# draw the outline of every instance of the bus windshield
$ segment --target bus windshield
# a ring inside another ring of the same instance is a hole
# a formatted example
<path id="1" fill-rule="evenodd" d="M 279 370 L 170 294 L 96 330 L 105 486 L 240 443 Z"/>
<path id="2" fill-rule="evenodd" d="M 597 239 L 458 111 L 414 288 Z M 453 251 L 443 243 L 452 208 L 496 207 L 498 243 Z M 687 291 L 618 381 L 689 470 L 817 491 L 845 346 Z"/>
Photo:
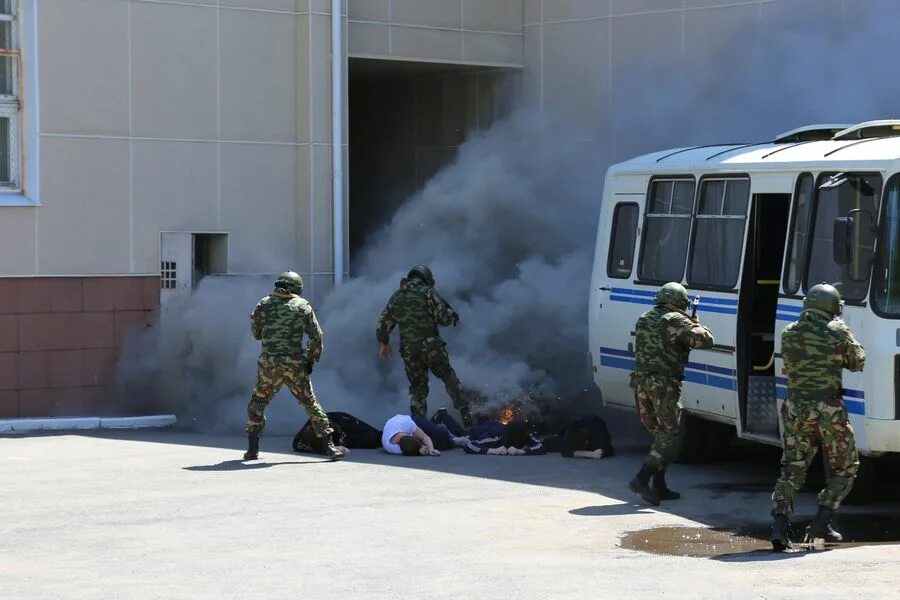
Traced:
<path id="1" fill-rule="evenodd" d="M 877 312 L 886 316 L 900 317 L 900 176 L 896 175 L 890 179 L 885 191 L 885 199 L 879 234 L 878 252 L 876 256 L 872 292 L 873 307 Z"/>
<path id="2" fill-rule="evenodd" d="M 875 230 L 882 180 L 879 174 L 839 173 L 820 175 L 815 201 L 813 228 L 805 290 L 823 281 L 836 286 L 845 300 L 858 302 L 864 299 L 868 290 L 870 265 L 874 249 Z M 835 261 L 833 247 L 835 218 L 850 217 L 852 221 L 853 260 L 843 265 Z"/>

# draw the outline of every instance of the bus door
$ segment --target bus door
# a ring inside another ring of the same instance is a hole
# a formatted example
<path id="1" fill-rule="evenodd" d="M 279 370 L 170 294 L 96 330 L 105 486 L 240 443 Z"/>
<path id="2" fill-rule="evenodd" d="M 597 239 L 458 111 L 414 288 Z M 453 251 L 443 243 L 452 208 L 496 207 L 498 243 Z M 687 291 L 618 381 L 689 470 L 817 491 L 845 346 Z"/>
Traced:
<path id="1" fill-rule="evenodd" d="M 791 194 L 754 194 L 752 203 L 739 301 L 736 341 L 738 389 L 742 433 L 771 439 L 779 437 L 775 365 L 776 324 L 780 284 L 791 198 Z"/>

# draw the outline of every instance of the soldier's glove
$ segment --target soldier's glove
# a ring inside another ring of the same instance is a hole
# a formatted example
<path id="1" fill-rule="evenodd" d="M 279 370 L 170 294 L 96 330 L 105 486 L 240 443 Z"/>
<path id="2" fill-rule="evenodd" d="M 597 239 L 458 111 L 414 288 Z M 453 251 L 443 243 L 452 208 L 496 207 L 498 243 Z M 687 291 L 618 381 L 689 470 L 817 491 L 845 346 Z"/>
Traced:
<path id="1" fill-rule="evenodd" d="M 451 318 L 451 325 L 455 327 L 456 327 L 459 321 L 459 315 L 455 312 L 453 312 Z"/>
<path id="2" fill-rule="evenodd" d="M 315 362 L 311 360 L 307 359 L 304 359 L 304 363 L 306 372 L 308 375 L 312 373 Z"/>

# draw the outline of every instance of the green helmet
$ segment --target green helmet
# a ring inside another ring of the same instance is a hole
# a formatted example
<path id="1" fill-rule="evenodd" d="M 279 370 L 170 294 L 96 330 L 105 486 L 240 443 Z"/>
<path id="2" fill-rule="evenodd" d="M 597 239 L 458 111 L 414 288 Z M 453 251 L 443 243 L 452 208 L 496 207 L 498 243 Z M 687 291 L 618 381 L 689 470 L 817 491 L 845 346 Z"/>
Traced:
<path id="1" fill-rule="evenodd" d="M 433 275 L 429 267 L 425 265 L 415 265 L 409 272 L 407 276 L 409 278 L 418 278 L 432 288 L 435 282 Z"/>
<path id="2" fill-rule="evenodd" d="M 683 311 L 687 310 L 690 304 L 688 294 L 686 290 L 681 284 L 674 282 L 669 282 L 662 286 L 657 293 L 655 299 L 656 305 L 671 305 Z"/>
<path id="3" fill-rule="evenodd" d="M 814 286 L 808 290 L 803 302 L 804 309 L 815 309 L 825 312 L 833 316 L 841 315 L 843 304 L 840 293 L 834 286 L 824 283 L 814 285 Z"/>
<path id="4" fill-rule="evenodd" d="M 303 282 L 302 277 L 297 273 L 292 271 L 288 271 L 280 274 L 275 282 L 275 287 L 289 292 L 298 295 L 302 294 L 303 288 Z"/>

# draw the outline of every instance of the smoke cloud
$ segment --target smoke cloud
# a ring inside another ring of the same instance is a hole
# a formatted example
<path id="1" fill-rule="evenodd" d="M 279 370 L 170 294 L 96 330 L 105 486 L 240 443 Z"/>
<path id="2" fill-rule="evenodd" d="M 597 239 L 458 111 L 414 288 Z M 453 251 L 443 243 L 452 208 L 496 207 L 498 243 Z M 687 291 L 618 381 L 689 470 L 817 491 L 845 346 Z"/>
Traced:
<path id="1" fill-rule="evenodd" d="M 460 312 L 460 326 L 443 330 L 453 364 L 463 383 L 498 401 L 531 395 L 551 400 L 591 386 L 585 372 L 587 301 L 603 175 L 609 162 L 668 147 L 717 142 L 762 141 L 783 130 L 814 122 L 855 122 L 898 115 L 900 85 L 889 66 L 899 48 L 893 32 L 900 6 L 880 3 L 881 19 L 867 17 L 877 13 L 840 11 L 834 2 L 761 4 L 754 19 L 734 19 L 731 26 L 719 22 L 701 52 L 691 49 L 696 40 L 685 38 L 684 53 L 648 53 L 619 70 L 608 108 L 597 107 L 597 118 L 575 131 L 561 129 L 550 105 L 542 116 L 523 111 L 485 133 L 473 135 L 460 149 L 457 157 L 403 205 L 386 228 L 375 235 L 359 258 L 354 279 L 330 293 L 316 309 L 326 337 L 323 359 L 313 374 L 314 387 L 326 410 L 345 410 L 379 427 L 389 415 L 408 411 L 407 384 L 399 356 L 386 364 L 378 361 L 374 331 L 380 312 L 410 265 L 428 263 L 436 275 L 438 291 Z M 129 395 L 152 397 L 201 430 L 232 433 L 242 431 L 259 345 L 249 337 L 248 315 L 257 300 L 271 289 L 271 278 L 207 277 L 184 305 L 171 307 L 166 327 L 130 341 L 120 362 L 120 378 Z M 287 392 L 282 390 L 267 412 L 269 432 L 292 433 L 305 418 Z M 433 378 L 429 409 L 449 404 L 440 383 Z M 862 1 L 842 5 L 876 6 Z"/>

